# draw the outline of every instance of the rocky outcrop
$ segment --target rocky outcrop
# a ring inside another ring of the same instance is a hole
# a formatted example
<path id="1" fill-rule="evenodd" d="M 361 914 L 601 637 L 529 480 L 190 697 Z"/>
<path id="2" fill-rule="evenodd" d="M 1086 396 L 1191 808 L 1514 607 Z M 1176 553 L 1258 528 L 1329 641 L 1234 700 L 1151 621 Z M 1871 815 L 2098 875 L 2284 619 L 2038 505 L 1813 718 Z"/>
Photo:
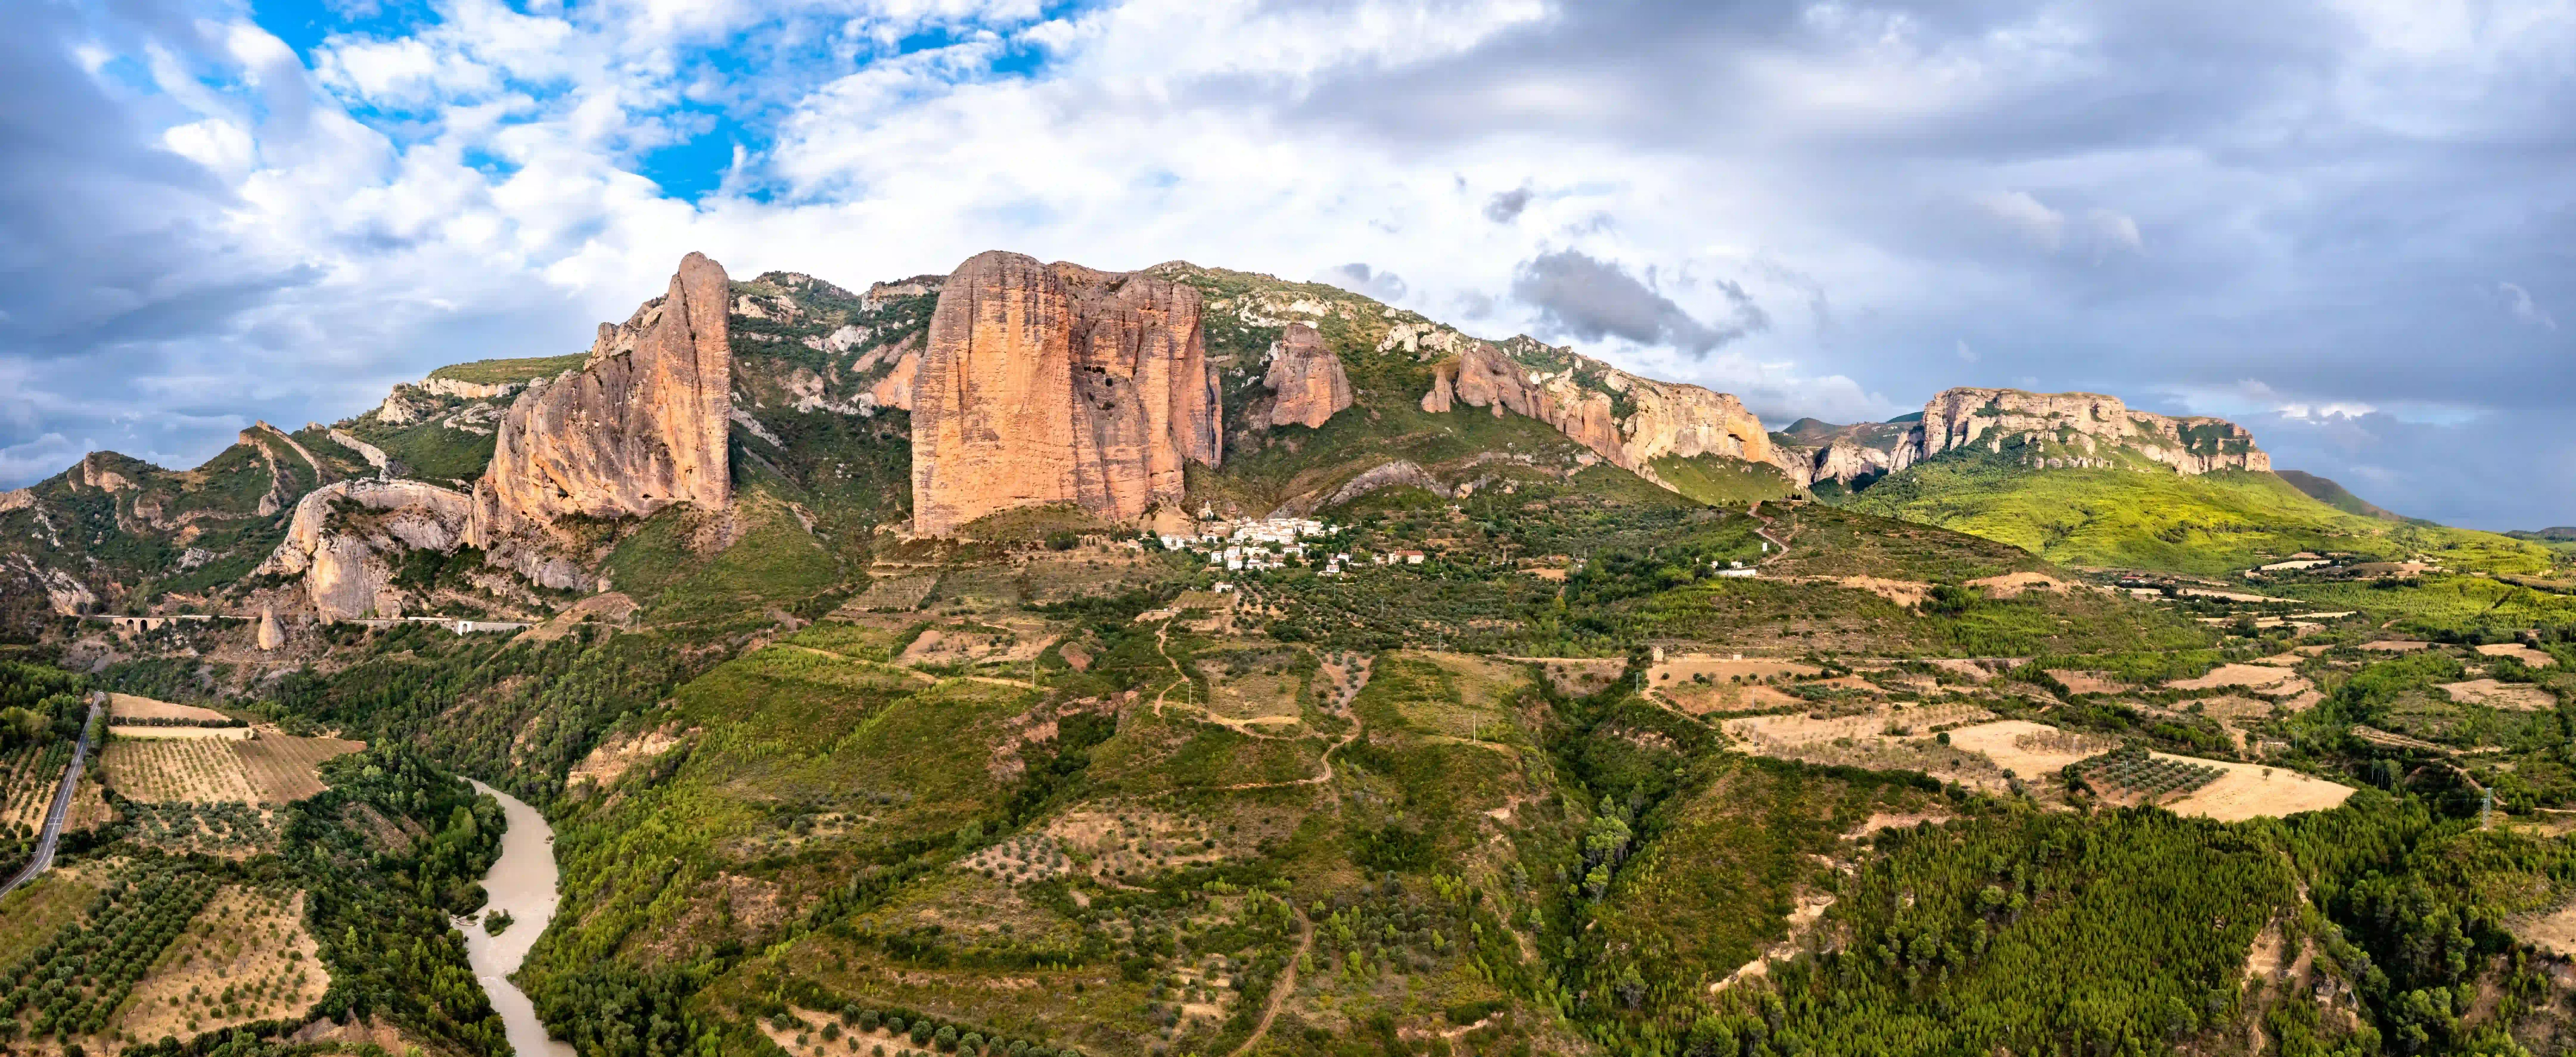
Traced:
<path id="1" fill-rule="evenodd" d="M 1275 394 L 1269 420 L 1271 425 L 1297 424 L 1312 428 L 1321 426 L 1335 414 L 1353 404 L 1353 392 L 1342 361 L 1324 345 L 1319 332 L 1301 322 L 1288 325 L 1273 350 L 1263 384 Z"/>
<path id="2" fill-rule="evenodd" d="M 2028 468 L 2146 468 L 2149 463 L 2194 475 L 2223 470 L 2270 471 L 2270 457 L 2256 446 L 2249 431 L 2229 421 L 2208 417 L 2171 417 L 2130 409 L 2117 397 L 2085 393 L 2042 394 L 2009 389 L 1955 388 L 1938 393 L 1913 420 L 1836 427 L 1805 420 L 1791 427 L 1790 435 L 1810 443 L 1802 445 L 1779 444 L 1777 462 L 1801 488 L 1829 480 L 1847 484 L 1899 470 L 1936 455 L 1963 450 L 2004 457 Z"/>
<path id="3" fill-rule="evenodd" d="M 392 473 L 388 456 L 379 448 L 364 441 L 341 429 L 333 428 L 327 434 L 331 440 L 356 453 L 378 471 L 380 477 L 390 477 Z"/>
<path id="4" fill-rule="evenodd" d="M 263 607 L 256 629 L 256 647 L 263 651 L 272 651 L 285 644 L 285 636 L 282 628 L 275 615 L 273 608 Z"/>
<path id="5" fill-rule="evenodd" d="M 891 365 L 883 376 L 877 380 L 867 393 L 875 407 L 912 410 L 914 403 L 914 385 L 920 361 L 920 351 L 908 344 L 895 352 Z M 867 357 L 863 355 L 860 370 L 865 370 Z"/>
<path id="6" fill-rule="evenodd" d="M 1772 461 L 1771 443 L 1759 420 L 1736 397 L 1697 386 L 1656 381 L 1620 371 L 1601 362 L 1526 343 L 1554 366 L 1531 366 L 1494 343 L 1476 342 L 1455 357 L 1435 364 L 1433 384 L 1420 405 L 1428 412 L 1446 412 L 1457 404 L 1489 408 L 1498 416 L 1507 411 L 1546 422 L 1612 463 L 1654 479 L 1651 463 L 1658 458 L 1713 455 L 1754 462 Z"/>
<path id="7" fill-rule="evenodd" d="M 969 258 L 943 285 L 911 386 L 915 532 L 941 536 L 993 511 L 1066 502 L 1107 519 L 1136 520 L 1155 505 L 1180 502 L 1186 462 L 1218 465 L 1222 434 L 1216 376 L 1207 361 L 1200 331 L 1201 297 L 1193 288 L 1151 275 L 1104 272 L 997 251 Z"/>
<path id="8" fill-rule="evenodd" d="M 677 502 L 720 511 L 731 498 L 726 440 L 731 401 L 731 356 L 726 325 L 730 284 L 720 264 L 694 252 L 684 259 L 660 304 L 646 307 L 624 326 L 603 325 L 585 367 L 562 377 L 531 383 L 500 421 L 493 460 L 475 490 L 477 544 L 486 547 L 545 528 L 567 517 L 616 518 L 644 516 Z"/>
<path id="9" fill-rule="evenodd" d="M 1940 393 L 1926 404 L 1917 436 L 1917 458 L 1980 447 L 1992 454 L 2011 454 L 2028 466 L 2122 466 L 2114 448 L 2189 475 L 2228 469 L 2270 471 L 2269 456 L 2255 447 L 2250 432 L 2227 420 L 2207 417 L 2172 417 L 2132 410 L 2116 397 L 2086 393 L 2041 394 L 2009 389 L 1955 388 Z"/>
<path id="10" fill-rule="evenodd" d="M 475 510 L 472 496 L 412 480 L 359 480 L 335 482 L 307 493 L 297 503 L 285 537 L 254 575 L 303 576 L 309 600 L 324 621 L 401 614 L 403 598 L 390 586 L 397 557 L 405 549 L 451 552 L 467 540 Z"/>

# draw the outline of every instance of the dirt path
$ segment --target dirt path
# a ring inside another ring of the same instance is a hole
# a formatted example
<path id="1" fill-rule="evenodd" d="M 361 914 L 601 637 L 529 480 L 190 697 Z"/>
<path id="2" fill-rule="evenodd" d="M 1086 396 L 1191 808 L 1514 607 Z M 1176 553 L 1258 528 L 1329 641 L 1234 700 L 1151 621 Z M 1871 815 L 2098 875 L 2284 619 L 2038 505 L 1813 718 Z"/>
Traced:
<path id="1" fill-rule="evenodd" d="M 1310 952 L 1314 933 L 1313 925 L 1301 911 L 1297 911 L 1292 904 L 1291 909 L 1297 916 L 1301 931 L 1298 950 L 1288 961 L 1266 1004 L 1263 1016 L 1247 1040 L 1230 1053 L 1227 1057 L 1242 1057 L 1263 1040 L 1296 985 L 1298 963 Z"/>
<path id="2" fill-rule="evenodd" d="M 954 676 L 944 677 L 904 665 L 876 661 L 799 644 L 779 644 L 795 650 L 891 671 L 914 679 L 936 684 L 945 678 L 1038 691 L 1042 688 L 1031 681 L 988 676 Z"/>
<path id="3" fill-rule="evenodd" d="M 1789 544 L 1786 538 L 1774 535 L 1771 530 L 1775 519 L 1760 512 L 1761 502 L 1757 501 L 1748 508 L 1748 513 L 1762 523 L 1756 534 L 1771 544 L 1773 551 L 1759 560 L 1756 564 L 1768 564 L 1787 554 L 1789 550 Z"/>
<path id="4" fill-rule="evenodd" d="M 1354 742 L 1364 733 L 1364 728 L 1355 716 L 1351 716 L 1351 730 L 1327 749 L 1320 758 L 1321 770 L 1319 774 L 1309 778 L 1276 782 L 1250 783 L 1216 787 L 1215 791 L 1232 791 L 1328 784 L 1334 777 L 1332 758 L 1334 753 Z M 1374 662 L 1364 662 L 1357 670 L 1357 678 L 1342 700 L 1345 709 L 1367 683 Z"/>

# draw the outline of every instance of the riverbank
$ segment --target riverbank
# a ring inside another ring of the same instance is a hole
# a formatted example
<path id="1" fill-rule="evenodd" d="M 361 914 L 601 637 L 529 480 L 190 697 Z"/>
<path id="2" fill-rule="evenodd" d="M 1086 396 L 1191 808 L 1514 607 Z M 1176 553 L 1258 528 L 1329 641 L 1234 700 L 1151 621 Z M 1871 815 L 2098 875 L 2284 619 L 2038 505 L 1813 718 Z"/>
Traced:
<path id="1" fill-rule="evenodd" d="M 559 878 L 550 826 L 536 808 L 476 780 L 476 791 L 496 797 L 503 808 L 508 827 L 502 838 L 501 855 L 482 880 L 489 902 L 475 917 L 455 922 L 465 938 L 469 963 L 505 1024 L 507 1039 L 519 1057 L 577 1057 L 571 1044 L 550 1038 L 535 1014 L 531 1000 L 509 980 L 557 911 Z M 512 919 L 496 937 L 484 929 L 484 917 L 497 909 Z"/>

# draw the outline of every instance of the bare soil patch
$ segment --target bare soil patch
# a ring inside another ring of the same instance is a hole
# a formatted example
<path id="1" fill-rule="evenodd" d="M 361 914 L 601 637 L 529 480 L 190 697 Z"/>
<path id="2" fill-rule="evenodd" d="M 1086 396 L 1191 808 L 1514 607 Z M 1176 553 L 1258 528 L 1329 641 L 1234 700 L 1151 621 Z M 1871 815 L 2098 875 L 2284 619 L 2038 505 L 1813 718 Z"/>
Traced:
<path id="1" fill-rule="evenodd" d="M 1998 767 L 2026 779 L 2054 773 L 2070 764 L 2116 747 L 2117 740 L 2068 732 L 2047 725 L 2024 720 L 2006 720 L 1951 730 L 1951 746 L 1983 755 Z"/>
<path id="2" fill-rule="evenodd" d="M 229 744 L 211 739 L 131 739 L 119 737 L 107 744 L 103 757 L 104 770 L 121 795 L 145 803 L 191 803 L 250 802 L 260 799 L 242 760 Z"/>
<path id="3" fill-rule="evenodd" d="M 1952 744 L 1941 744 L 1934 734 L 1935 728 L 1956 728 L 1992 719 L 1992 713 L 1972 704 L 1952 703 L 1910 707 L 1880 705 L 1861 712 L 1843 715 L 1792 714 L 1743 717 L 1726 721 L 1721 729 L 1750 753 L 1821 764 L 1862 766 L 1874 769 L 1912 769 L 1988 789 L 2003 789 L 2003 777 L 1988 758 L 1956 746 L 1957 729 L 1951 729 Z"/>
<path id="4" fill-rule="evenodd" d="M 1879 596 L 1899 606 L 1910 608 L 1918 606 L 1928 597 L 1933 584 L 1863 576 L 1847 576 L 1830 581 L 1845 588 L 1866 591 Z"/>
<path id="5" fill-rule="evenodd" d="M 2226 663 L 2199 678 L 2173 681 L 2166 684 L 2168 688 L 2180 690 L 2205 690 L 2225 688 L 2245 688 L 2260 693 L 2293 693 L 2309 685 L 2294 672 L 2276 666 Z"/>
<path id="6" fill-rule="evenodd" d="M 318 776 L 318 766 L 327 759 L 365 749 L 365 742 L 327 737 L 292 737 L 268 728 L 259 728 L 259 738 L 235 743 L 231 746 L 240 757 L 262 803 L 287 803 L 315 795 L 327 788 Z"/>
<path id="7" fill-rule="evenodd" d="M 2112 680 L 2105 673 L 2079 670 L 2051 669 L 2045 672 L 2065 686 L 2070 693 L 2081 694 L 2116 694 L 2126 692 L 2131 688 L 2126 684 Z"/>
<path id="8" fill-rule="evenodd" d="M 1973 660 L 1950 658 L 1939 658 L 1926 661 L 1931 666 L 1964 678 L 1974 683 L 1983 683 L 1989 681 L 1995 674 L 1985 663 Z"/>
<path id="9" fill-rule="evenodd" d="M 2537 668 L 2548 667 L 2555 663 L 2555 658 L 2547 653 L 2522 643 L 2508 643 L 2477 646 L 2477 652 L 2483 656 L 2512 658 L 2528 667 Z"/>
<path id="10" fill-rule="evenodd" d="M 163 726 L 119 726 L 114 729 L 114 736 L 120 739 L 149 740 L 190 740 L 235 741 L 246 740 L 252 737 L 252 727 Z"/>
<path id="11" fill-rule="evenodd" d="M 578 625 L 585 623 L 619 626 L 629 623 L 640 606 L 634 599 L 622 592 L 610 591 L 584 597 L 552 618 L 521 633 L 519 639 L 551 642 L 565 637 Z"/>
<path id="12" fill-rule="evenodd" d="M 1657 691 L 1684 711 L 1696 715 L 1706 715 L 1775 710 L 1806 705 L 1805 700 L 1768 685 L 1756 684 L 1724 684 L 1702 685 L 1688 682 Z"/>
<path id="13" fill-rule="evenodd" d="M 2285 769 L 2156 753 L 2157 757 L 2217 768 L 2227 772 L 2220 779 L 2181 798 L 2161 805 L 2179 815 L 2207 817 L 2221 821 L 2238 821 L 2259 817 L 2274 817 L 2335 807 L 2354 793 L 2354 788 Z"/>
<path id="14" fill-rule="evenodd" d="M 1967 581 L 1968 586 L 1984 589 L 1989 596 L 2000 599 L 2010 599 L 2031 591 L 2039 591 L 2062 594 L 2079 589 L 2077 585 L 2040 573 L 2025 571 Z"/>
<path id="15" fill-rule="evenodd" d="M 111 721 L 129 719 L 204 724 L 229 723 L 231 718 L 222 713 L 211 709 L 113 692 L 109 697 Z"/>
<path id="16" fill-rule="evenodd" d="M 2187 709 L 2197 704 L 2205 715 L 2222 719 L 2256 719 L 2269 717 L 2276 707 L 2275 703 L 2241 695 L 2225 695 L 2187 702 L 2182 706 Z"/>
<path id="17" fill-rule="evenodd" d="M 2576 958 L 2576 903 L 2546 913 L 2520 916 L 2507 921 L 2506 926 L 2515 937 L 2548 953 L 2564 958 Z"/>
<path id="18" fill-rule="evenodd" d="M 2411 640 L 2383 640 L 2362 644 L 2359 648 L 2363 650 L 2386 652 L 2412 652 L 2426 649 L 2432 646 L 2430 642 Z"/>
<path id="19" fill-rule="evenodd" d="M 2556 698 L 2547 690 L 2531 684 L 2504 683 L 2489 677 L 2440 685 L 2440 689 L 2456 702 L 2512 711 L 2544 711 L 2557 707 Z"/>
<path id="20" fill-rule="evenodd" d="M 1935 811 L 1898 813 L 1884 812 L 1874 813 L 1859 826 L 1843 835 L 1843 839 L 1856 840 L 1883 830 L 1915 827 L 1924 823 L 1944 823 L 1956 817 L 1950 813 Z"/>
<path id="21" fill-rule="evenodd" d="M 568 775 L 567 786 L 579 784 L 585 780 L 601 788 L 612 784 L 637 764 L 656 758 L 680 744 L 680 734 L 672 724 L 638 733 L 628 732 L 616 733 L 605 739 L 579 762 Z"/>

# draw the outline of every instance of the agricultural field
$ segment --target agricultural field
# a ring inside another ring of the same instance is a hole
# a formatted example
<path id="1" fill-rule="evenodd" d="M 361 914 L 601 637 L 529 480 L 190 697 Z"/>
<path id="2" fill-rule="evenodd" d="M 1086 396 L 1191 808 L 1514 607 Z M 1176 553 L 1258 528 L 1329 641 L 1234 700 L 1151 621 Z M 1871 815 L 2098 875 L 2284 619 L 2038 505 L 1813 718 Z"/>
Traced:
<path id="1" fill-rule="evenodd" d="M 1721 729 L 1747 753 L 1822 765 L 1917 771 L 2001 793 L 2007 786 L 2007 777 L 1992 759 L 1960 748 L 1941 734 L 1994 719 L 1992 712 L 1974 703 L 1954 702 L 1918 706 L 1878 705 L 1848 714 L 1813 715 L 1801 713 L 1755 716 L 1726 720 Z"/>
<path id="2" fill-rule="evenodd" d="M 0 967 L 14 966 L 86 914 L 98 895 L 95 869 L 73 866 L 55 868 L 0 900 Z"/>
<path id="3" fill-rule="evenodd" d="M 81 921 L 60 926 L 51 937 L 0 972 L 0 1028 L 15 1037 L 52 1039 L 65 1044 L 87 1039 L 90 1048 L 101 1049 L 135 987 L 215 893 L 219 884 L 198 874 L 165 865 L 112 877 L 98 890 Z M 40 1044 L 38 1052 L 67 1052 L 67 1046 L 59 1050 Z"/>
<path id="4" fill-rule="evenodd" d="M 363 750 L 365 743 L 332 737 L 296 737 L 264 730 L 257 739 L 233 743 L 232 750 L 238 755 L 259 802 L 270 804 L 287 803 L 316 795 L 326 788 L 319 774 L 320 765 L 331 758 Z"/>
<path id="5" fill-rule="evenodd" d="M 183 802 L 147 803 L 136 801 L 125 805 L 132 839 L 157 849 L 181 854 L 196 853 L 239 858 L 274 848 L 280 836 L 273 812 L 246 802 L 195 803 Z"/>
<path id="6" fill-rule="evenodd" d="M 300 1016 L 322 998 L 330 979 L 303 924 L 304 893 L 227 885 L 209 901 L 134 987 L 116 1027 L 123 1036 L 136 1039 L 183 1038 L 244 1023 Z"/>
<path id="7" fill-rule="evenodd" d="M 107 742 L 100 766 L 118 792 L 130 800 L 148 804 L 250 802 L 260 799 L 259 790 L 252 785 L 243 760 L 231 742 L 194 738 L 135 738 L 120 736 Z"/>
<path id="8" fill-rule="evenodd" d="M 31 833 L 40 824 L 69 762 L 73 743 L 57 741 L 44 744 L 20 746 L 0 760 L 0 834 L 14 830 Z"/>
<path id="9" fill-rule="evenodd" d="M 130 721 L 137 725 L 152 724 L 185 725 L 226 725 L 237 721 L 221 712 L 197 706 L 174 703 L 123 693 L 110 693 L 109 698 L 111 723 L 122 725 Z"/>

